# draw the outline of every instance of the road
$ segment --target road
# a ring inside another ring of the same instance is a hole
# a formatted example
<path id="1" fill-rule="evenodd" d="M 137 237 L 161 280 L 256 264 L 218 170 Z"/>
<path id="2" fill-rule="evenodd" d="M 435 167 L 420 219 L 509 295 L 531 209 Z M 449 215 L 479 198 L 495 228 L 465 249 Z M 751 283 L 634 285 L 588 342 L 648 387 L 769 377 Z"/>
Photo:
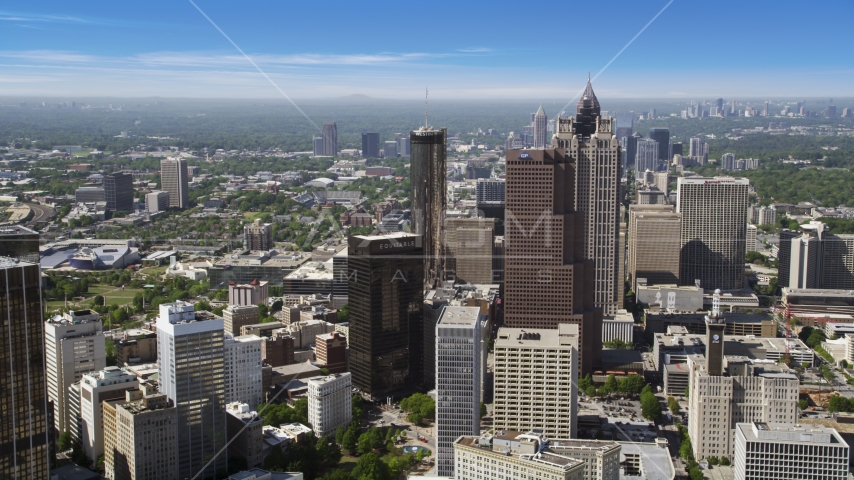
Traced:
<path id="1" fill-rule="evenodd" d="M 37 204 L 33 204 L 29 203 L 25 204 L 32 209 L 34 214 L 33 218 L 25 224 L 29 226 L 41 222 L 47 222 L 50 218 L 53 213 L 53 209 L 49 207 L 44 206 Z"/>

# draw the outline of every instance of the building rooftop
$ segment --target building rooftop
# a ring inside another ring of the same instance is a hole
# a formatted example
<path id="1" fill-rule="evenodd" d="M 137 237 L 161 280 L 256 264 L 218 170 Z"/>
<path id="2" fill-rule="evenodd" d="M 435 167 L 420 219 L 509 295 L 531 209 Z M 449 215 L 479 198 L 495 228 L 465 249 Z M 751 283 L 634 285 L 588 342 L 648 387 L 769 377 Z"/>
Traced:
<path id="1" fill-rule="evenodd" d="M 324 262 L 307 262 L 292 272 L 288 274 L 285 278 L 289 280 L 333 280 L 333 261 L 331 258 Z"/>
<path id="2" fill-rule="evenodd" d="M 715 177 L 692 177 L 688 178 L 684 177 L 680 177 L 677 179 L 679 184 L 726 184 L 749 185 L 749 179 L 745 178 L 737 178 L 725 176 L 717 176 Z"/>
<path id="3" fill-rule="evenodd" d="M 341 379 L 342 378 L 349 377 L 352 375 L 348 372 L 343 373 L 326 375 L 326 376 L 315 377 L 307 379 L 307 383 L 310 384 L 322 385 L 331 382 Z"/>
<path id="4" fill-rule="evenodd" d="M 640 459 L 641 467 L 641 475 L 637 476 L 628 475 L 624 475 L 621 468 L 620 480 L 672 480 L 675 476 L 675 468 L 672 462 L 666 443 L 637 442 L 620 442 L 621 450 L 621 464 L 629 456 L 634 456 Z"/>
<path id="5" fill-rule="evenodd" d="M 455 441 L 456 444 L 466 447 L 474 448 L 488 452 L 486 454 L 498 457 L 512 456 L 518 459 L 561 468 L 564 470 L 569 470 L 584 463 L 583 461 L 559 454 L 548 449 L 548 447 L 540 449 L 537 453 L 530 454 L 526 453 L 510 453 L 493 450 L 492 441 L 492 437 L 462 436 Z M 516 432 L 505 432 L 505 436 L 495 438 L 507 440 L 514 440 L 521 435 L 527 435 Z M 511 433 L 517 434 L 512 438 L 504 438 Z"/>
<path id="6" fill-rule="evenodd" d="M 480 316 L 480 307 L 445 306 L 437 323 L 439 325 L 458 325 L 471 326 L 476 325 Z"/>
<path id="7" fill-rule="evenodd" d="M 787 423 L 775 423 L 755 422 L 753 423 L 738 423 L 735 429 L 743 434 L 747 442 L 762 442 L 792 444 L 811 444 L 834 445 L 848 445 L 835 429 L 816 425 L 806 425 Z"/>
<path id="8" fill-rule="evenodd" d="M 254 468 L 249 470 L 243 471 L 233 474 L 226 479 L 229 480 L 303 480 L 303 473 L 271 472 L 258 468 Z"/>
<path id="9" fill-rule="evenodd" d="M 494 347 L 517 348 L 521 346 L 534 347 L 550 347 L 571 346 L 578 347 L 577 343 L 578 335 L 578 326 L 571 324 L 559 324 L 558 333 L 556 336 L 554 329 L 543 329 L 499 328 Z M 570 337 L 574 337 L 573 342 Z"/>

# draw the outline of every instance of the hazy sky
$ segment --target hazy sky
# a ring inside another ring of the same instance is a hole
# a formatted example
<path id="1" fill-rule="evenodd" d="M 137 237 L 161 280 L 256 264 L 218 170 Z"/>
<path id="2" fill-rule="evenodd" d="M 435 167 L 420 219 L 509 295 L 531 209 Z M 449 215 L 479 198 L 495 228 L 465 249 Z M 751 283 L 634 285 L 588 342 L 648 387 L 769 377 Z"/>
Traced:
<path id="1" fill-rule="evenodd" d="M 419 98 L 427 85 L 432 95 L 448 98 L 572 98 L 584 85 L 588 70 L 595 76 L 670 0 L 554 1 L 409 2 L 393 1 L 229 1 L 195 0 L 198 6 L 288 94 L 295 98 L 320 98 L 359 94 L 387 98 Z M 0 5 L 0 95 L 242 97 L 281 98 L 280 94 L 188 0 L 129 2 L 90 0 L 82 2 L 9 0 Z M 613 97 L 854 96 L 853 1 L 675 0 L 601 75 L 594 84 L 598 96 Z"/>

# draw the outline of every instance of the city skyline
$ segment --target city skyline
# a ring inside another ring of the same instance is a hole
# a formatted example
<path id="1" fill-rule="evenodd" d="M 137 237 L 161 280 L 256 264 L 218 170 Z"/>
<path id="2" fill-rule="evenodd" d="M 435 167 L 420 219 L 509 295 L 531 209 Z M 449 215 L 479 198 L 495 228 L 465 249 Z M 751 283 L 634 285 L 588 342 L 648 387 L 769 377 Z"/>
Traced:
<path id="1" fill-rule="evenodd" d="M 596 82 L 600 97 L 773 96 L 822 94 L 838 96 L 854 94 L 850 81 L 852 53 L 824 48 L 827 44 L 845 42 L 844 28 L 825 28 L 820 36 L 805 36 L 783 48 L 767 41 L 768 30 L 746 28 L 715 36 L 711 47 L 702 29 L 673 41 L 677 27 L 692 23 L 701 15 L 707 25 L 725 24 L 736 19 L 753 19 L 766 25 L 784 25 L 796 19 L 803 24 L 826 22 L 825 12 L 834 11 L 838 19 L 854 13 L 854 5 L 843 1 L 826 2 L 826 8 L 806 10 L 794 2 L 775 3 L 774 7 L 730 1 L 710 7 L 686 2 L 646 1 L 624 5 L 609 16 L 610 34 L 599 37 L 596 52 L 575 57 L 556 68 L 552 59 L 562 47 L 530 39 L 489 35 L 489 25 L 502 21 L 505 8 L 484 9 L 477 5 L 453 6 L 457 16 L 475 15 L 482 20 L 445 36 L 434 25 L 442 19 L 442 8 L 416 14 L 413 7 L 374 3 L 373 9 L 346 3 L 337 5 L 337 14 L 323 17 L 328 35 L 316 36 L 314 23 L 299 21 L 317 14 L 314 5 L 279 5 L 251 4 L 236 13 L 223 3 L 200 2 L 197 6 L 289 95 L 298 98 L 329 98 L 357 94 L 388 98 L 418 98 L 426 84 L 437 98 L 514 98 L 573 97 L 574 79 L 609 66 Z M 39 5 L 12 4 L 0 11 L 0 23 L 7 27 L 2 33 L 0 93 L 11 95 L 56 94 L 127 96 L 274 98 L 280 94 L 190 3 L 154 5 L 142 12 L 112 6 L 108 12 L 98 4 L 69 6 L 58 2 L 44 2 Z M 666 45 L 667 56 L 679 59 L 671 65 L 650 66 L 643 53 Z M 571 17 L 582 4 L 557 5 L 555 15 Z M 355 27 L 386 19 L 382 35 Z M 281 18 L 289 19 L 284 34 L 279 26 Z M 626 48 L 610 65 L 609 58 Z M 111 42 L 100 41 L 103 34 L 110 35 Z M 654 17 L 648 28 L 632 39 Z M 389 38 L 396 39 L 390 50 Z"/>

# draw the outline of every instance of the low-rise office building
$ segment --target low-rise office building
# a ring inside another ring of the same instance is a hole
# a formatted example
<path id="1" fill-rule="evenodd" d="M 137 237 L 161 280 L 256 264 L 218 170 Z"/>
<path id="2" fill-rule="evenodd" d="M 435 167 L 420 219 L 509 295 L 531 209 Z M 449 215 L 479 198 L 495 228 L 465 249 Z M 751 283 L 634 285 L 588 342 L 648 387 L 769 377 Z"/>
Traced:
<path id="1" fill-rule="evenodd" d="M 834 480 L 844 480 L 848 478 L 848 466 L 850 454 L 849 446 L 835 429 L 789 423 L 753 422 L 737 424 L 735 430 L 735 452 L 733 464 L 734 478 L 746 480 L 806 480 L 811 479 Z"/>
<path id="2" fill-rule="evenodd" d="M 555 452 L 544 445 L 544 438 L 535 434 L 520 434 L 514 431 L 512 437 L 499 431 L 497 436 L 461 436 L 454 442 L 455 480 L 514 479 L 541 480 L 583 480 L 585 476 L 585 462 Z"/>
<path id="3" fill-rule="evenodd" d="M 263 434 L 263 419 L 245 403 L 234 402 L 226 405 L 226 425 L 228 437 L 231 442 L 228 446 L 229 455 L 236 456 L 244 458 L 251 469 L 262 465 L 265 457 Z"/>
<path id="4" fill-rule="evenodd" d="M 349 372 L 308 379 L 308 405 L 309 423 L 314 427 L 314 431 L 317 437 L 322 437 L 334 434 L 338 427 L 347 426 L 352 418 L 352 381 L 351 376 Z"/>

